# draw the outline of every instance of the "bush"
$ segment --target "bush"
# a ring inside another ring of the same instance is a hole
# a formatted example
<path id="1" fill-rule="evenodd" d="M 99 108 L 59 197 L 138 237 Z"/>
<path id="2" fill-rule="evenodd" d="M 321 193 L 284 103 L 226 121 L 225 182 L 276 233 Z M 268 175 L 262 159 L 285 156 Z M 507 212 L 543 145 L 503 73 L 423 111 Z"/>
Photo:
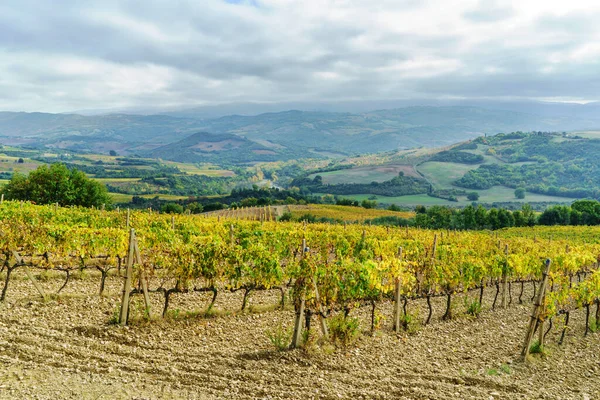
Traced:
<path id="1" fill-rule="evenodd" d="M 530 353 L 533 354 L 539 354 L 544 355 L 545 353 L 545 351 L 544 346 L 539 343 L 537 340 L 533 342 L 530 347 Z"/>
<path id="2" fill-rule="evenodd" d="M 417 313 L 408 313 L 400 315 L 400 324 L 405 331 L 410 334 L 413 334 L 417 332 L 419 327 L 420 322 L 419 321 L 419 317 Z"/>
<path id="3" fill-rule="evenodd" d="M 523 199 L 525 198 L 525 194 L 526 192 L 524 188 L 517 188 L 514 192 L 516 198 L 519 199 Z"/>
<path id="4" fill-rule="evenodd" d="M 402 211 L 402 208 L 395 204 L 391 204 L 388 208 L 389 211 L 393 211 L 398 212 Z"/>
<path id="5" fill-rule="evenodd" d="M 358 318 L 350 317 L 346 317 L 342 314 L 338 314 L 329 320 L 329 331 L 330 337 L 333 343 L 340 346 L 345 347 L 352 343 L 358 336 L 360 332 L 360 324 Z"/>
<path id="6" fill-rule="evenodd" d="M 192 203 L 188 203 L 186 207 L 192 214 L 197 214 L 202 212 L 204 208 L 203 208 L 202 204 L 201 204 L 197 202 L 190 202 Z"/>
<path id="7" fill-rule="evenodd" d="M 206 212 L 215 211 L 220 210 L 225 208 L 225 205 L 219 202 L 215 202 L 204 205 L 203 211 Z"/>
<path id="8" fill-rule="evenodd" d="M 468 298 L 465 298 L 465 303 L 467 310 L 467 314 L 477 317 L 481 312 L 482 308 L 481 304 L 476 300 L 469 301 Z"/>
<path id="9" fill-rule="evenodd" d="M 267 330 L 266 334 L 270 341 L 273 346 L 279 351 L 283 351 L 287 349 L 289 344 L 291 341 L 292 332 L 291 329 L 284 329 L 283 325 L 279 325 L 279 326 L 272 330 Z"/>
<path id="10" fill-rule="evenodd" d="M 291 221 L 293 217 L 292 213 L 288 211 L 285 211 L 278 219 L 278 221 L 286 222 L 287 221 Z"/>
<path id="11" fill-rule="evenodd" d="M 336 205 L 349 206 L 358 206 L 358 201 L 356 201 L 346 198 L 338 198 L 336 201 Z"/>
<path id="12" fill-rule="evenodd" d="M 480 196 L 479 193 L 475 192 L 471 192 L 467 194 L 467 199 L 470 201 L 478 201 Z"/>
<path id="13" fill-rule="evenodd" d="M 161 211 L 162 213 L 173 214 L 179 214 L 183 213 L 183 208 L 184 207 L 179 204 L 170 202 L 165 204 L 161 207 Z"/>
<path id="14" fill-rule="evenodd" d="M 361 202 L 361 206 L 366 209 L 372 209 L 376 208 L 378 202 L 367 200 L 366 199 Z"/>

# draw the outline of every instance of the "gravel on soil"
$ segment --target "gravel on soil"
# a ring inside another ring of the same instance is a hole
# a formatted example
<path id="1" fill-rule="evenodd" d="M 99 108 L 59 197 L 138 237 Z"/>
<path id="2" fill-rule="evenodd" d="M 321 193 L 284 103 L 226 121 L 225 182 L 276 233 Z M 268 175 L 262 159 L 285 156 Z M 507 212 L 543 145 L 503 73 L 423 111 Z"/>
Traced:
<path id="1" fill-rule="evenodd" d="M 370 307 L 354 310 L 351 315 L 360 316 L 363 335 L 349 348 L 333 350 L 315 339 L 307 349 L 276 351 L 266 332 L 292 327 L 293 311 L 275 309 L 279 299 L 279 291 L 253 292 L 250 299 L 250 310 L 239 313 L 243 293 L 220 293 L 215 306 L 216 315 L 208 317 L 200 313 L 210 302 L 211 293 L 172 294 L 169 319 L 161 320 L 162 294 L 152 294 L 154 321 L 142 321 L 142 297 L 134 296 L 132 303 L 133 326 L 125 327 L 109 324 L 120 299 L 121 279 L 109 277 L 104 297 L 97 296 L 99 280 L 93 275 L 70 282 L 58 297 L 42 302 L 31 284 L 17 271 L 10 284 L 6 303 L 0 303 L 0 399 L 222 399 L 581 399 L 600 399 L 600 332 L 583 337 L 584 310 L 573 312 L 564 344 L 556 345 L 562 329 L 562 318 L 554 318 L 554 328 L 547 336 L 547 357 L 533 356 L 528 364 L 517 361 L 532 305 L 530 301 L 490 311 L 494 290 L 488 290 L 484 299 L 484 310 L 478 318 L 465 316 L 463 295 L 454 295 L 455 319 L 441 322 L 445 298 L 434 298 L 434 314 L 431 324 L 419 327 L 415 333 L 397 335 L 390 330 L 392 309 L 390 302 L 379 303 L 377 308 L 384 318 L 382 327 L 370 336 Z M 423 301 L 409 302 L 409 312 L 423 320 L 427 313 Z M 64 282 L 58 277 L 40 282 L 47 292 L 56 291 Z M 314 336 L 319 337 L 317 320 L 312 323 Z"/>

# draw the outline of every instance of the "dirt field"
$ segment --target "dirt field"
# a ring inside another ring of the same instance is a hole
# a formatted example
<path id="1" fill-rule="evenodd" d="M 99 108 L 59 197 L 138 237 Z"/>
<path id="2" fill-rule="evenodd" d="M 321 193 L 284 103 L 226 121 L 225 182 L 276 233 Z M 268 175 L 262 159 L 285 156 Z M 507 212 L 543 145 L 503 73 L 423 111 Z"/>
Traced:
<path id="1" fill-rule="evenodd" d="M 443 298 L 434 301 L 434 322 L 413 334 L 397 336 L 390 331 L 391 304 L 378 307 L 386 318 L 383 328 L 372 337 L 368 333 L 368 307 L 352 313 L 361 316 L 364 335 L 350 349 L 331 352 L 329 347 L 314 345 L 311 349 L 277 352 L 265 333 L 280 325 L 291 326 L 293 311 L 276 311 L 269 306 L 278 302 L 278 292 L 255 293 L 251 298 L 252 311 L 243 314 L 235 313 L 241 305 L 241 293 L 223 295 L 217 301 L 218 317 L 203 317 L 191 312 L 203 309 L 208 303 L 208 295 L 194 294 L 173 295 L 170 319 L 150 322 L 139 321 L 127 328 L 107 324 L 116 309 L 120 282 L 117 277 L 109 279 L 106 297 L 96 295 L 99 280 L 92 276 L 70 282 L 58 299 L 41 302 L 19 271 L 9 287 L 7 303 L 0 305 L 0 399 L 155 399 L 164 398 L 203 399 L 393 399 L 597 399 L 600 394 L 600 332 L 583 338 L 583 311 L 573 313 L 564 346 L 555 344 L 560 330 L 555 327 L 548 336 L 549 354 L 545 360 L 536 357 L 527 366 L 516 361 L 530 310 L 531 302 L 501 310 L 485 310 L 477 320 L 464 316 L 462 299 L 455 299 L 457 317 L 449 322 L 441 322 Z M 63 281 L 54 278 L 41 283 L 49 291 L 56 291 Z M 423 304 L 409 303 L 409 310 L 423 318 L 425 311 Z M 159 314 L 162 297 L 153 294 L 154 314 Z M 135 297 L 133 317 L 140 316 L 140 298 Z M 484 300 L 484 307 L 489 308 L 492 292 Z M 318 333 L 316 320 L 312 329 Z"/>

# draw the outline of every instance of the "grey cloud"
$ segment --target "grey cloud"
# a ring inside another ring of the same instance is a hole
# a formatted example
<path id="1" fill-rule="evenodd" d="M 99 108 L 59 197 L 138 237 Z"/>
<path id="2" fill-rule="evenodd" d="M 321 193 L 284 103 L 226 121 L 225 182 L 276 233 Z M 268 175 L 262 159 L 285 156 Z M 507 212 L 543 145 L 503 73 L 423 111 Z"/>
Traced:
<path id="1" fill-rule="evenodd" d="M 495 1 L 480 1 L 474 9 L 457 8 L 454 12 L 460 24 L 453 29 L 446 14 L 436 12 L 436 1 L 423 2 L 383 0 L 369 8 L 360 0 L 340 1 L 348 17 L 334 18 L 322 10 L 328 2 L 304 1 L 306 13 L 296 5 L 287 8 L 266 0 L 240 4 L 230 4 L 219 0 L 193 1 L 127 0 L 85 1 L 65 0 L 55 4 L 31 0 L 9 1 L 0 5 L 0 77 L 0 108 L 58 111 L 87 108 L 108 108 L 116 105 L 143 106 L 167 104 L 216 103 L 231 101 L 302 101 L 456 96 L 460 97 L 511 96 L 516 97 L 567 96 L 595 99 L 599 92 L 593 59 L 582 62 L 566 58 L 552 65 L 551 54 L 566 55 L 598 36 L 600 30 L 594 22 L 600 15 L 597 10 L 586 14 L 570 14 L 560 17 L 542 10 L 532 23 L 520 27 L 522 37 L 508 37 L 505 31 L 479 33 L 486 24 L 516 17 L 520 9 L 506 7 Z M 61 70 L 55 66 L 61 60 L 91 62 L 80 71 Z M 377 11 L 385 16 L 388 9 L 400 18 L 397 24 L 381 25 L 372 19 Z M 433 32 L 420 26 L 430 19 L 450 29 Z M 138 77 L 140 81 L 129 94 L 126 86 Z M 422 20 L 402 19 L 404 15 L 421 15 Z M 144 87 L 155 83 L 157 88 L 150 90 Z M 540 74 L 545 67 L 552 67 L 548 73 Z"/>

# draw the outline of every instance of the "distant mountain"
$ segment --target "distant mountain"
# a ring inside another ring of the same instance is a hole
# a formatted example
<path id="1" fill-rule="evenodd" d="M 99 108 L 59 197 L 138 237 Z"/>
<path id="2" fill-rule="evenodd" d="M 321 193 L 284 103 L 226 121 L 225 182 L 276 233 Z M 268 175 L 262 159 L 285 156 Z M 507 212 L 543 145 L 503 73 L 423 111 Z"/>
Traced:
<path id="1" fill-rule="evenodd" d="M 590 103 L 586 104 L 532 101 L 524 100 L 520 101 L 477 99 L 462 99 L 446 100 L 424 99 L 401 99 L 397 100 L 369 100 L 357 101 L 313 102 L 255 103 L 250 102 L 242 103 L 232 103 L 164 110 L 150 109 L 127 109 L 121 110 L 122 113 L 133 114 L 159 114 L 182 118 L 205 119 L 214 119 L 231 115 L 254 116 L 267 113 L 277 113 L 290 110 L 353 113 L 357 114 L 368 113 L 374 110 L 393 109 L 413 107 L 469 107 L 484 108 L 490 110 L 501 110 L 555 117 L 569 117 L 581 119 L 593 119 L 600 122 L 600 103 Z M 99 114 L 99 110 L 90 110 L 89 113 Z M 104 110 L 103 114 L 109 114 L 108 110 Z"/>
<path id="2" fill-rule="evenodd" d="M 472 107 L 440 107 L 420 106 L 386 110 L 381 110 L 358 114 L 345 113 L 291 111 L 276 113 L 268 113 L 255 116 L 229 116 L 207 121 L 204 129 L 211 132 L 219 132 L 236 134 L 254 140 L 258 139 L 267 140 L 289 147 L 305 147 L 327 152 L 358 153 L 376 152 L 418 147 L 436 147 L 455 143 L 482 135 L 522 130 L 557 131 L 600 127 L 600 121 L 578 119 L 569 117 L 550 117 L 505 110 L 494 110 Z"/>
<path id="3" fill-rule="evenodd" d="M 192 111 L 178 116 L 160 115 L 136 115 L 120 114 L 85 116 L 73 114 L 18 113 L 0 112 L 0 143 L 22 145 L 39 148 L 61 148 L 74 151 L 101 152 L 116 150 L 121 154 L 154 154 L 153 150 L 163 147 L 160 152 L 167 151 L 171 160 L 185 155 L 166 146 L 182 140 L 198 132 L 235 135 L 244 143 L 240 150 L 249 150 L 252 157 L 242 157 L 238 160 L 263 160 L 286 159 L 296 157 L 360 154 L 419 147 L 437 147 L 452 144 L 486 134 L 517 131 L 568 131 L 600 128 L 599 105 L 541 105 L 536 103 L 540 114 L 520 112 L 510 109 L 497 109 L 461 106 L 417 106 L 356 113 L 320 111 L 289 111 L 266 113 L 252 116 L 232 115 L 211 119 L 202 119 Z M 212 158 L 219 151 L 200 149 L 201 159 Z M 184 157 L 198 158 L 190 153 Z M 569 115 L 559 115 L 558 110 Z"/>
<path id="4" fill-rule="evenodd" d="M 124 152 L 136 152 L 138 147 L 144 149 L 155 147 L 175 141 L 201 129 L 203 123 L 197 120 L 158 115 L 149 116 L 117 114 L 98 116 L 85 116 L 73 114 L 28 113 L 0 112 L 0 143 L 9 144 L 16 142 L 34 147 L 51 147 L 85 151 L 102 151 L 101 142 L 111 143 L 110 149 L 120 150 Z"/>
<path id="5" fill-rule="evenodd" d="M 280 146 L 272 146 L 268 147 L 240 136 L 229 134 L 213 134 L 205 132 L 199 132 L 174 143 L 159 147 L 143 154 L 148 157 L 191 163 L 204 163 L 213 162 L 233 164 L 262 161 L 275 161 L 302 157 L 303 155 Z"/>

